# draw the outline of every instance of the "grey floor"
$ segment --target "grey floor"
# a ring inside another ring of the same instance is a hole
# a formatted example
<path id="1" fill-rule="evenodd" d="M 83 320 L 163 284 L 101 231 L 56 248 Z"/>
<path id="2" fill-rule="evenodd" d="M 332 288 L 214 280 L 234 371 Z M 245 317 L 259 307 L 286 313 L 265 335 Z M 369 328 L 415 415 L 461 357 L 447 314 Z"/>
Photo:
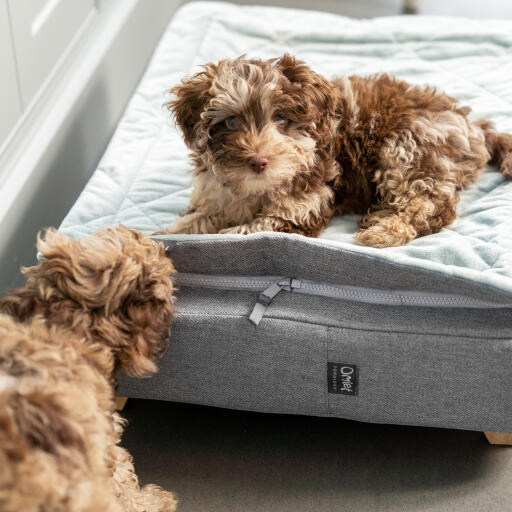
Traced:
<path id="1" fill-rule="evenodd" d="M 449 430 L 365 424 L 334 419 L 258 414 L 144 400 L 129 400 L 124 412 L 129 421 L 123 443 L 133 454 L 136 468 L 142 483 L 157 483 L 178 493 L 181 512 L 333 512 L 512 512 L 512 448 L 488 445 L 482 433 Z"/>

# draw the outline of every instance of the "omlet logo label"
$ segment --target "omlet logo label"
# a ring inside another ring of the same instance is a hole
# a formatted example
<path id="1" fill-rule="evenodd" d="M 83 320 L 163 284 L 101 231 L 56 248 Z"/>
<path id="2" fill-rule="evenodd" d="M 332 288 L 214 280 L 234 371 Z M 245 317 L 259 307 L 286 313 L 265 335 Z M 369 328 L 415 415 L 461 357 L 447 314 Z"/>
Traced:
<path id="1" fill-rule="evenodd" d="M 356 365 L 343 363 L 327 362 L 328 391 L 329 393 L 350 395 L 354 396 L 357 395 L 358 381 L 358 373 Z"/>

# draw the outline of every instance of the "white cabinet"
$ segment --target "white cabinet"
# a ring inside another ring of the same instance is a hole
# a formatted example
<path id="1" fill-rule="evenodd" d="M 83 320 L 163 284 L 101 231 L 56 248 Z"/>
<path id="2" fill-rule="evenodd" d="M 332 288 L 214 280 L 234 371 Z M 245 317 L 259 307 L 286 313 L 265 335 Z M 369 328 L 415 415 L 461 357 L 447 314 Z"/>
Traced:
<path id="1" fill-rule="evenodd" d="M 8 4 L 14 47 L 15 58 L 17 64 L 22 104 L 25 109 L 33 97 L 88 17 L 95 9 L 95 0 L 7 0 Z"/>
<path id="2" fill-rule="evenodd" d="M 1 85 L 0 92 L 0 147 L 7 136 L 20 116 L 22 109 L 18 88 L 16 71 L 7 9 L 7 0 L 0 0 L 0 64 L 1 76 L 0 81 Z"/>

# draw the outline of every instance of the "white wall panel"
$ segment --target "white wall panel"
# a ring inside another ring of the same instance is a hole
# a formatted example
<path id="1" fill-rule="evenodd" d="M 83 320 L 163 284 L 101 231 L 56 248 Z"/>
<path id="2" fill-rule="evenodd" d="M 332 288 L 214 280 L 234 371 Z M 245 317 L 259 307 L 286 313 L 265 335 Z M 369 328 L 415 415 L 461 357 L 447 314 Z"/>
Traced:
<path id="1" fill-rule="evenodd" d="M 21 103 L 18 88 L 10 30 L 7 6 L 7 0 L 0 0 L 0 64 L 1 76 L 0 99 L 0 147 L 21 114 Z"/>
<path id="2" fill-rule="evenodd" d="M 0 297 L 7 288 L 18 286 L 24 281 L 18 270 L 21 265 L 32 265 L 35 261 L 35 234 L 46 226 L 58 226 L 96 167 L 117 123 L 141 76 L 165 27 L 181 0 L 98 0 L 100 9 L 86 29 L 59 73 L 54 76 L 40 96 L 40 103 L 33 105 L 6 151 L 0 154 L 0 178 L 5 170 L 7 177 L 0 181 Z"/>
<path id="3" fill-rule="evenodd" d="M 18 68 L 23 108 L 26 108 L 28 104 L 51 71 L 91 12 L 95 9 L 94 0 L 8 0 L 15 52 Z"/>

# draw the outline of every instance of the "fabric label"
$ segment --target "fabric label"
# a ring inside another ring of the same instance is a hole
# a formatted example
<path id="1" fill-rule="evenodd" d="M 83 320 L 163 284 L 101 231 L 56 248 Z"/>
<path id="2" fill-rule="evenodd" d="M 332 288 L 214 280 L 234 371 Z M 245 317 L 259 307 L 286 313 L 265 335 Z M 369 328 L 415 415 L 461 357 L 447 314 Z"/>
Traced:
<path id="1" fill-rule="evenodd" d="M 358 375 L 357 366 L 351 364 L 332 362 L 327 362 L 328 393 L 341 394 L 356 396 L 358 387 Z"/>

